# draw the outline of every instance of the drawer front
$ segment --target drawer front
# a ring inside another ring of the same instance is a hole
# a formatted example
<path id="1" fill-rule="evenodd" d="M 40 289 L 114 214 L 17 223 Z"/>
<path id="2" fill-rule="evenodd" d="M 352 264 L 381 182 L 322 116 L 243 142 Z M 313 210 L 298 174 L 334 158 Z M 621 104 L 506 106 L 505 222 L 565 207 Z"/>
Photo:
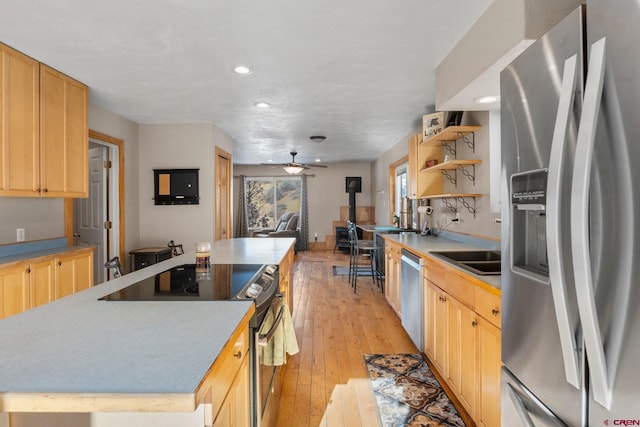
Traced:
<path id="1" fill-rule="evenodd" d="M 437 261 L 425 259 L 424 277 L 448 293 L 459 301 L 471 308 L 474 306 L 474 289 L 476 286 L 458 273 L 455 268 L 450 268 Z"/>
<path id="2" fill-rule="evenodd" d="M 243 329 L 235 334 L 230 342 L 227 344 L 214 364 L 213 368 L 208 376 L 208 381 L 211 391 L 211 399 L 213 406 L 214 418 L 220 409 L 230 389 L 232 383 L 245 357 L 247 357 L 249 349 L 249 333 L 248 324 Z"/>
<path id="3" fill-rule="evenodd" d="M 501 296 L 493 294 L 484 289 L 477 287 L 475 293 L 475 308 L 477 313 L 484 318 L 497 327 L 501 329 Z"/>

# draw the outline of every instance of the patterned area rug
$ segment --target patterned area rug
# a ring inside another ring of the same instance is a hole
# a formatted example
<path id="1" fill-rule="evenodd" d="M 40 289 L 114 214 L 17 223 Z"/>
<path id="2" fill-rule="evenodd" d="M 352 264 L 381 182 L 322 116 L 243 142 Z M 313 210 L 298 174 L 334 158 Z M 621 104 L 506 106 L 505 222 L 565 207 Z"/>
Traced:
<path id="1" fill-rule="evenodd" d="M 450 426 L 461 427 L 465 426 L 454 407 L 420 354 L 365 354 L 364 357 L 374 393 L 379 416 L 383 426 L 410 426 L 439 427 Z"/>

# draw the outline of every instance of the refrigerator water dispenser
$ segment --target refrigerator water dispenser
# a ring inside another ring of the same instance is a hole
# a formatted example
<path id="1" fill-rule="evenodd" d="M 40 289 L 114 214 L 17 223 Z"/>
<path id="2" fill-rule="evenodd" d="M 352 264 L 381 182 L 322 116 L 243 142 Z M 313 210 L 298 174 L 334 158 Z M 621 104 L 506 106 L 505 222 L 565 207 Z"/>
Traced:
<path id="1" fill-rule="evenodd" d="M 540 169 L 512 175 L 511 180 L 511 201 L 512 205 L 511 238 L 511 269 L 516 273 L 547 283 L 549 279 L 546 233 L 546 190 L 548 169 Z"/>

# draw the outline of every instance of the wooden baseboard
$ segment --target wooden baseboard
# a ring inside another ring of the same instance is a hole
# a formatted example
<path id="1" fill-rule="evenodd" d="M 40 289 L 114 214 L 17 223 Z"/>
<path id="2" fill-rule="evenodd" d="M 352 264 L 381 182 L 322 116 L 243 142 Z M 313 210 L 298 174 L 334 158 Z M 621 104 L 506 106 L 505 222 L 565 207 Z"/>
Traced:
<path id="1" fill-rule="evenodd" d="M 308 245 L 308 251 L 323 251 L 327 250 L 327 247 L 326 242 L 309 242 Z"/>

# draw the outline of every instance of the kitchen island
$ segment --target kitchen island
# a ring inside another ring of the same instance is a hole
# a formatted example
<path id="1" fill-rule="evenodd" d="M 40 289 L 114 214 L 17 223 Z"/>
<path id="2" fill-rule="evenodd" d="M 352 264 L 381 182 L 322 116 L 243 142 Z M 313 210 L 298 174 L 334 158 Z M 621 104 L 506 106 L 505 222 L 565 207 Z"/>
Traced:
<path id="1" fill-rule="evenodd" d="M 248 348 L 248 323 L 255 310 L 253 301 L 199 301 L 193 302 L 165 301 L 107 302 L 98 299 L 173 267 L 194 262 L 196 256 L 191 252 L 134 272 L 67 297 L 0 321 L 0 410 L 0 426 L 60 425 L 77 426 L 211 425 L 228 390 L 216 389 L 228 383 L 220 380 L 226 373 L 217 365 L 226 364 L 225 358 L 244 359 Z M 212 243 L 212 263 L 261 264 L 281 264 L 293 250 L 295 239 L 232 239 Z"/>

